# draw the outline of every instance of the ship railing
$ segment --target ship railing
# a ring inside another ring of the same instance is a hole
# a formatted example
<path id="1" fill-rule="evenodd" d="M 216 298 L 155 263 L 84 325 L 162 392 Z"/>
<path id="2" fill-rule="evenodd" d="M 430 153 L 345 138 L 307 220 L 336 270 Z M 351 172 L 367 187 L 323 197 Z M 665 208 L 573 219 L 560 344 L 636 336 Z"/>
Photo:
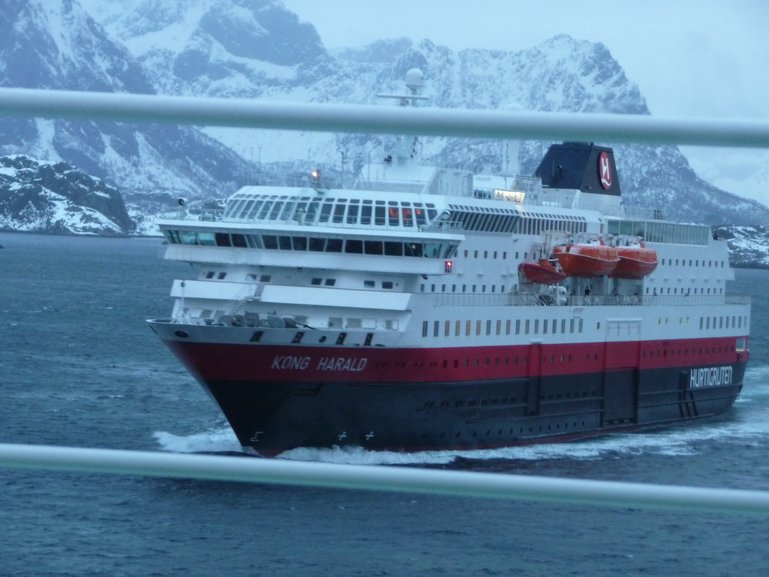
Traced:
<path id="1" fill-rule="evenodd" d="M 183 207 L 174 211 L 172 211 L 159 213 L 155 215 L 155 219 L 166 220 L 204 221 L 209 222 L 217 222 L 222 220 L 223 213 L 220 211 L 212 211 L 192 212 Z"/>
<path id="2" fill-rule="evenodd" d="M 633 218 L 647 220 L 665 220 L 665 216 L 662 210 L 658 208 L 653 208 L 645 206 L 635 205 L 625 205 L 624 208 L 626 218 Z"/>
<path id="3" fill-rule="evenodd" d="M 264 226 L 269 227 L 275 225 L 307 228 L 314 227 L 325 229 L 329 228 L 365 231 L 389 231 L 413 233 L 412 234 L 438 232 L 455 233 L 464 231 L 463 223 L 456 221 L 441 221 L 437 219 L 420 221 L 416 219 L 411 220 L 409 224 L 404 224 L 400 219 L 376 216 L 371 218 L 371 223 L 365 224 L 357 220 L 353 222 L 346 219 L 337 222 L 332 219 L 322 222 L 316 217 L 305 221 L 299 218 L 294 214 L 288 217 L 272 218 L 253 218 L 225 217 L 219 213 L 190 213 L 183 210 L 159 214 L 157 219 L 166 220 L 197 222 L 220 222 L 237 225 L 245 225 L 249 228 Z"/>
<path id="4" fill-rule="evenodd" d="M 678 509 L 686 513 L 697 511 L 712 513 L 746 514 L 755 519 L 769 515 L 769 492 L 765 491 L 648 484 L 586 479 L 570 479 L 488 472 L 438 470 L 425 468 L 295 461 L 284 459 L 233 458 L 229 456 L 55 446 L 0 444 L 0 467 L 32 471 L 40 470 L 103 474 L 283 485 L 332 489 L 385 491 L 421 495 L 434 495 L 552 503 L 557 502 L 607 507 L 640 508 L 667 510 Z"/>
<path id="5" fill-rule="evenodd" d="M 536 295 L 514 295 L 502 293 L 492 294 L 484 293 L 480 294 L 474 293 L 439 293 L 434 295 L 433 305 L 436 307 L 450 307 L 473 306 L 485 307 L 486 306 L 504 306 L 513 304 L 512 300 L 515 300 L 518 296 L 520 301 L 514 304 L 518 304 L 536 305 Z"/>
<path id="6" fill-rule="evenodd" d="M 426 227 L 426 230 L 438 231 L 459 232 L 464 232 L 464 226 L 461 221 L 451 220 L 441 220 L 439 219 L 434 221 L 429 227 Z"/>
<path id="7" fill-rule="evenodd" d="M 722 295 L 630 295 L 608 296 L 599 295 L 581 296 L 574 295 L 568 296 L 563 304 L 571 306 L 700 306 L 698 307 L 730 304 L 743 305 L 750 305 L 750 297 L 742 295 Z"/>
<path id="8" fill-rule="evenodd" d="M 544 294 L 539 295 L 527 293 L 499 293 L 495 294 L 481 293 L 442 293 L 434 295 L 433 306 L 439 307 L 474 306 L 480 307 L 497 306 L 694 306 L 698 307 L 720 305 L 750 305 L 750 296 L 740 295 L 632 295 L 604 296 L 600 295 L 582 296 L 577 295 L 554 297 Z"/>

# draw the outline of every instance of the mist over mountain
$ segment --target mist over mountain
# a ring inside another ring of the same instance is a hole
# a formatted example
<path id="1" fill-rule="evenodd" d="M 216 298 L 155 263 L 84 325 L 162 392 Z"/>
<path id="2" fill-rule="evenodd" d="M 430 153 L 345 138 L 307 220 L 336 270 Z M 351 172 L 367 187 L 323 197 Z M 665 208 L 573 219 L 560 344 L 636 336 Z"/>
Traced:
<path id="1" fill-rule="evenodd" d="M 362 48 L 328 51 L 312 24 L 302 22 L 278 0 L 190 0 L 183 3 L 152 0 L 6 0 L 0 22 L 9 33 L 0 38 L 0 86 L 15 86 L 298 101 L 393 105 L 376 99 L 379 92 L 402 92 L 405 72 L 417 66 L 424 72 L 429 107 L 650 114 L 643 96 L 605 46 L 561 35 L 523 51 L 469 50 L 456 52 L 427 40 L 384 39 Z M 393 139 L 387 136 L 214 128 L 200 129 L 163 125 L 16 119 L 0 119 L 0 154 L 22 154 L 53 161 L 64 160 L 116 186 L 133 207 L 157 211 L 179 194 L 204 202 L 225 197 L 243 183 L 297 183 L 311 166 L 320 166 L 332 185 L 346 182 L 364 162 L 385 156 Z M 692 222 L 749 224 L 769 217 L 768 207 L 715 188 L 698 177 L 676 146 L 613 144 L 626 204 L 661 210 L 665 215 Z M 503 172 L 502 142 L 486 140 L 430 137 L 421 139 L 421 154 L 425 162 L 487 173 Z M 519 161 L 522 174 L 532 174 L 547 147 L 547 142 L 529 141 L 522 143 Z"/>

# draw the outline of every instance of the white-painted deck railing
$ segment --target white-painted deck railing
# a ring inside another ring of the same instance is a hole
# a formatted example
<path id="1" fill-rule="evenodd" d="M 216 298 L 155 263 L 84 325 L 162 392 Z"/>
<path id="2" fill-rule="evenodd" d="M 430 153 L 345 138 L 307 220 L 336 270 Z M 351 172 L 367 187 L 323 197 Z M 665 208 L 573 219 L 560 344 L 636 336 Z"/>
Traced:
<path id="1" fill-rule="evenodd" d="M 612 506 L 675 509 L 767 515 L 769 511 L 769 492 L 685 487 L 604 481 L 564 479 L 515 475 L 383 466 L 329 464 L 249 457 L 236 457 L 43 446 L 0 444 L 0 465 L 17 468 L 116 474 L 307 486 L 341 489 L 420 493 L 441 495 Z"/>
<path id="2" fill-rule="evenodd" d="M 337 104 L 291 103 L 238 99 L 218 99 L 169 96 L 4 88 L 0 92 L 0 115 L 21 115 L 37 117 L 82 118 L 94 120 L 109 120 L 297 130 L 463 136 L 468 137 L 509 139 L 582 140 L 609 142 L 635 142 L 742 147 L 769 147 L 769 121 L 761 119 L 694 119 L 596 113 L 563 113 L 424 108 Z"/>

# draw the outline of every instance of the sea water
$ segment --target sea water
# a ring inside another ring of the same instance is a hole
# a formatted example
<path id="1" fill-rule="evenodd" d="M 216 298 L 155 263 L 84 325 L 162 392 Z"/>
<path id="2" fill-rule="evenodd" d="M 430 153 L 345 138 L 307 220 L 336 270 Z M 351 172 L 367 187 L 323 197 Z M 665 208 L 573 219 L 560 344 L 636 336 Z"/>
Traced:
<path id="1" fill-rule="evenodd" d="M 0 576 L 288 576 L 320 575 L 453 576 L 484 575 L 643 575 L 714 576 L 766 574 L 769 568 L 769 518 L 757 516 L 509 501 L 56 472 L 0 469 Z M 115 239 L 0 234 L 0 344 L 0 442 L 163 451 L 229 453 L 240 448 L 217 408 L 147 327 L 143 319 L 169 315 L 171 280 L 192 274 L 187 264 L 163 262 L 159 239 Z M 769 490 L 769 304 L 765 294 L 769 271 L 738 270 L 734 289 L 753 296 L 751 359 L 742 394 L 731 411 L 721 417 L 640 434 L 614 435 L 585 442 L 466 452 L 374 453 L 356 449 L 296 449 L 281 458 L 361 464 L 426 466 L 492 472 L 743 489 Z"/>

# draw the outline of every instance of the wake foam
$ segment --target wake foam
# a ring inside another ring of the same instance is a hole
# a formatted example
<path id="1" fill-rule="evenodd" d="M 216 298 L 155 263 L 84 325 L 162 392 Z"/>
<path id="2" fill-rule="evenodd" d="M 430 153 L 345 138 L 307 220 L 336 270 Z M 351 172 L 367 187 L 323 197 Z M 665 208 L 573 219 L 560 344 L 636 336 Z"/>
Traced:
<path id="1" fill-rule="evenodd" d="M 200 433 L 185 436 L 181 436 L 162 431 L 156 432 L 152 435 L 160 446 L 161 450 L 180 453 L 197 453 L 242 452 L 241 446 L 230 426 L 225 426 L 220 428 L 213 429 Z"/>
<path id="2" fill-rule="evenodd" d="M 330 449 L 300 448 L 282 453 L 279 457 L 284 459 L 342 464 L 377 465 L 449 465 L 457 460 L 476 461 L 518 460 L 529 461 L 564 459 L 587 460 L 600 459 L 608 455 L 650 453 L 669 455 L 688 455 L 697 453 L 685 441 L 673 442 L 666 436 L 647 437 L 646 434 L 629 434 L 614 436 L 608 435 L 594 440 L 554 444 L 539 444 L 515 447 L 490 449 L 435 451 L 404 453 L 381 451 L 369 451 L 360 447 L 335 447 Z"/>

